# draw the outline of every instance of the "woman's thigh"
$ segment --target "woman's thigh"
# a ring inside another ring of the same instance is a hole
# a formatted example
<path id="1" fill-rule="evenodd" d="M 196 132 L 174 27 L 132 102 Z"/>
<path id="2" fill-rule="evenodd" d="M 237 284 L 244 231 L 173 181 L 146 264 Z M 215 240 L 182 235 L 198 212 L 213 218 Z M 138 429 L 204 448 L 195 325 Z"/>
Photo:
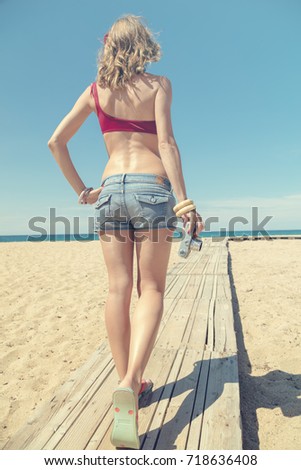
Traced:
<path id="1" fill-rule="evenodd" d="M 121 234 L 114 231 L 99 231 L 99 237 L 101 244 L 103 255 L 107 270 L 110 290 L 115 290 L 120 293 L 121 293 L 123 289 L 128 289 L 132 287 L 133 283 L 133 266 L 134 240 L 133 231 L 122 230 Z"/>
<path id="2" fill-rule="evenodd" d="M 154 289 L 164 294 L 165 288 L 167 270 L 171 251 L 172 243 L 175 240 L 172 236 L 174 230 L 161 228 L 162 229 L 143 230 L 135 232 L 136 251 L 137 261 L 137 271 L 138 275 L 137 280 L 137 287 L 139 295 L 145 289 Z"/>

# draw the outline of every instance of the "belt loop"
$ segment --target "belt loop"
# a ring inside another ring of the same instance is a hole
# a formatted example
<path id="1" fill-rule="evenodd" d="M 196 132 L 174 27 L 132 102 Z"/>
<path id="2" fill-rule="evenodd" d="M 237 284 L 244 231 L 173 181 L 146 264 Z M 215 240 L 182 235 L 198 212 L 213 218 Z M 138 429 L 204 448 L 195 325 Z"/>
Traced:
<path id="1" fill-rule="evenodd" d="M 121 178 L 121 182 L 124 183 L 124 178 L 125 180 L 126 173 L 123 173 Z"/>

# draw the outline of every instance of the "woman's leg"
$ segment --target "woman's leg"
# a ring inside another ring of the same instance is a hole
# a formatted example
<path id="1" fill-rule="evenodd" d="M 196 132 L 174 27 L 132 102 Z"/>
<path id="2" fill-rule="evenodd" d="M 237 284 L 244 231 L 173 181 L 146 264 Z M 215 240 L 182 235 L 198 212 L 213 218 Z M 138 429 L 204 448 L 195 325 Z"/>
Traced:
<path id="1" fill-rule="evenodd" d="M 131 333 L 129 359 L 127 373 L 119 385 L 123 387 L 131 387 L 134 391 L 137 397 L 143 373 L 151 354 L 161 321 L 163 310 L 163 301 L 165 288 L 167 267 L 170 255 L 172 230 L 166 229 L 160 229 L 148 232 L 139 232 L 135 236 L 136 242 L 138 277 L 138 283 L 137 288 L 140 295 L 137 303 L 136 308 L 131 320 Z M 142 233 L 146 235 L 141 239 Z"/>
<path id="2" fill-rule="evenodd" d="M 121 230 L 118 235 L 114 235 L 114 231 L 101 232 L 100 239 L 104 258 L 108 272 L 109 290 L 105 311 L 105 320 L 109 342 L 112 354 L 120 380 L 122 380 L 126 374 L 128 363 L 130 336 L 131 327 L 129 315 L 131 298 L 133 283 L 133 251 L 134 245 L 133 236 L 133 232 L 126 230 Z"/>

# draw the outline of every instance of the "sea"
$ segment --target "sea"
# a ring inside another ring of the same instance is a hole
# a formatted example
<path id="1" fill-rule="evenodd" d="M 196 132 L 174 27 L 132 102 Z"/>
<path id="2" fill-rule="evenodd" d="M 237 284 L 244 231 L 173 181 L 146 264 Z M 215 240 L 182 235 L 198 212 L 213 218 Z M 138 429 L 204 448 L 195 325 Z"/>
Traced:
<path id="1" fill-rule="evenodd" d="M 38 235 L 0 235 L 0 242 L 28 242 L 57 241 L 55 242 L 64 241 L 87 241 L 98 240 L 98 235 L 95 233 L 89 233 L 87 234 L 72 234 Z M 270 230 L 265 232 L 257 231 L 247 231 L 249 230 L 231 232 L 223 231 L 225 232 L 217 231 L 203 231 L 198 236 L 199 238 L 230 237 L 237 237 L 237 238 L 249 236 L 291 236 L 296 235 L 301 236 L 301 230 L 297 229 L 293 229 L 289 230 Z M 183 237 L 183 231 L 174 231 L 173 236 L 175 238 L 179 238 Z"/>

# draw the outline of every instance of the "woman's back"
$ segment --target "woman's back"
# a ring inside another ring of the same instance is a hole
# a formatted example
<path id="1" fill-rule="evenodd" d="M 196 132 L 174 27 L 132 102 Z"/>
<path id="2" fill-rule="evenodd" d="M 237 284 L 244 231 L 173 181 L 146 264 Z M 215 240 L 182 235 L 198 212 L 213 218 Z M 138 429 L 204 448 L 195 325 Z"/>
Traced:
<path id="1" fill-rule="evenodd" d="M 118 118 L 125 121 L 148 121 L 149 127 L 153 124 L 155 129 L 156 118 L 160 119 L 156 113 L 156 97 L 158 91 L 164 84 L 161 76 L 145 73 L 135 76 L 131 83 L 126 85 L 124 89 L 111 91 L 109 88 L 102 88 L 98 85 L 96 86 L 97 94 L 91 97 L 93 109 L 96 114 L 100 112 L 97 108 L 97 99 L 102 113 L 111 117 Z M 104 140 L 108 153 L 109 159 L 101 179 L 112 174 L 132 172 L 143 173 L 147 172 L 159 174 L 167 176 L 163 165 L 161 161 L 158 145 L 158 134 L 149 132 L 133 132 L 118 130 L 103 132 Z"/>

